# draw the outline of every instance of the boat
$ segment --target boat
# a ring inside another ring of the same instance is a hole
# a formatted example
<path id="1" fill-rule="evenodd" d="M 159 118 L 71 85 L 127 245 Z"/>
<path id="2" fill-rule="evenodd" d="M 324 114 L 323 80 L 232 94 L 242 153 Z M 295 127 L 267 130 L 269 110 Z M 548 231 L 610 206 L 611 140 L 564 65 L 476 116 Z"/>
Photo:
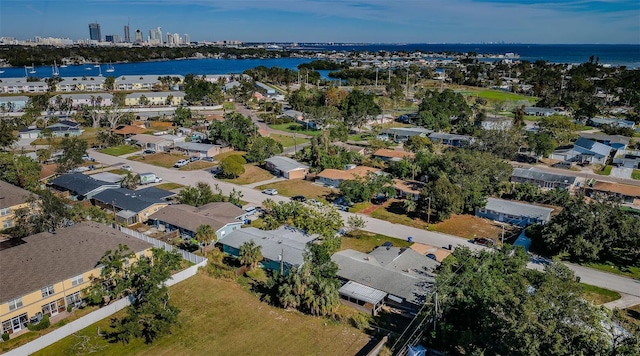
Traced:
<path id="1" fill-rule="evenodd" d="M 85 70 L 91 70 L 94 68 L 90 67 L 86 67 Z"/>
<path id="2" fill-rule="evenodd" d="M 94 67 L 100 67 L 100 65 L 101 64 L 98 63 L 94 64 Z"/>
<path id="3" fill-rule="evenodd" d="M 37 73 L 36 72 L 33 62 L 31 68 L 30 66 L 31 70 L 28 72 L 31 74 Z"/>
<path id="4" fill-rule="evenodd" d="M 2 74 L 6 71 L 0 69 L 0 74 Z"/>
<path id="5" fill-rule="evenodd" d="M 67 68 L 67 64 L 64 64 L 64 63 L 58 67 L 62 68 Z"/>
<path id="6" fill-rule="evenodd" d="M 55 77 L 59 76 L 59 72 L 56 61 L 54 59 L 54 63 L 52 67 L 52 76 Z"/>
<path id="7" fill-rule="evenodd" d="M 106 72 L 111 73 L 115 71 L 115 68 L 110 64 L 112 63 L 110 63 L 107 68 L 106 71 Z"/>

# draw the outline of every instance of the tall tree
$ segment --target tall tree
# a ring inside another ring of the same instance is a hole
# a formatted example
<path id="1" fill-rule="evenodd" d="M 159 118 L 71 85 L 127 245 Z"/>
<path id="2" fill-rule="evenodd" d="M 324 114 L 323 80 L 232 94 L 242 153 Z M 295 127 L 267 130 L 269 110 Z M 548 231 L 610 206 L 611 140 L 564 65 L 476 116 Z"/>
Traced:
<path id="1" fill-rule="evenodd" d="M 84 140 L 77 137 L 66 137 L 61 140 L 60 147 L 62 150 L 62 154 L 57 161 L 58 165 L 57 172 L 66 172 L 75 168 L 84 162 L 83 157 L 88 147 L 87 141 Z"/>
<path id="2" fill-rule="evenodd" d="M 257 162 L 262 163 L 268 158 L 283 152 L 282 144 L 269 137 L 255 136 L 249 144 L 249 148 L 245 157 L 250 162 Z"/>
<path id="3" fill-rule="evenodd" d="M 240 262 L 244 265 L 249 266 L 250 269 L 254 269 L 257 265 L 263 258 L 261 250 L 262 246 L 258 245 L 252 240 L 251 241 L 245 242 L 240 246 L 239 251 Z"/>
<path id="4" fill-rule="evenodd" d="M 380 107 L 375 103 L 373 94 L 367 94 L 357 89 L 353 89 L 343 100 L 341 104 L 341 108 L 343 115 L 345 125 L 349 128 L 358 128 L 365 124 L 369 118 L 374 117 L 382 112 Z"/>
<path id="5" fill-rule="evenodd" d="M 14 131 L 14 127 L 9 120 L 2 118 L 0 121 L 0 150 L 7 150 L 12 147 L 14 143 L 18 141 L 18 137 Z"/>
<path id="6" fill-rule="evenodd" d="M 202 254 L 204 255 L 204 246 L 212 241 L 216 241 L 216 234 L 214 230 L 210 225 L 206 224 L 202 224 L 198 226 L 195 235 L 195 239 L 200 243 L 201 249 Z"/>

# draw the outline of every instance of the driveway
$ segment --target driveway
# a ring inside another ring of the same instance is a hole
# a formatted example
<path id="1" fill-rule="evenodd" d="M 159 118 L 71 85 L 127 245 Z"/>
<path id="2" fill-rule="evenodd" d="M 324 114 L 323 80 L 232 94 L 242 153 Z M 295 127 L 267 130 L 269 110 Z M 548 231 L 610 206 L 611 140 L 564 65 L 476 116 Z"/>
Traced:
<path id="1" fill-rule="evenodd" d="M 618 167 L 613 167 L 611 170 L 610 177 L 627 179 L 631 179 L 631 177 L 633 170 L 632 168 Z"/>

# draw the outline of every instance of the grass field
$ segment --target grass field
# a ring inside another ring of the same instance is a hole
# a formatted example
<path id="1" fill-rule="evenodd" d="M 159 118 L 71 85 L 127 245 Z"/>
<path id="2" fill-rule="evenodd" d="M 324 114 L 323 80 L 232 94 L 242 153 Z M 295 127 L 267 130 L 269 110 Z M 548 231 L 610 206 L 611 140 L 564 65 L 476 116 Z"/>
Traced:
<path id="1" fill-rule="evenodd" d="M 207 169 L 216 166 L 217 164 L 213 162 L 205 161 L 197 161 L 189 163 L 185 166 L 179 168 L 179 170 L 183 171 L 187 171 L 200 170 Z"/>
<path id="2" fill-rule="evenodd" d="M 299 145 L 303 143 L 309 142 L 309 139 L 300 137 L 296 137 L 294 142 L 294 138 L 290 136 L 277 134 L 271 134 L 269 137 L 280 143 L 283 147 L 284 148 L 295 146 L 297 144 Z"/>
<path id="3" fill-rule="evenodd" d="M 259 186 L 257 188 L 261 190 L 272 188 L 276 189 L 280 195 L 291 197 L 298 195 L 302 195 L 309 199 L 313 198 L 314 199 L 328 201 L 327 197 L 332 194 L 338 193 L 339 189 L 334 189 L 311 183 L 312 182 L 301 180 L 287 180 Z"/>
<path id="4" fill-rule="evenodd" d="M 371 252 L 375 247 L 380 246 L 387 241 L 392 243 L 396 247 L 408 247 L 412 244 L 407 241 L 380 234 L 359 230 L 354 230 L 342 237 L 341 250 L 351 249 L 366 253 Z"/>
<path id="5" fill-rule="evenodd" d="M 471 239 L 475 237 L 488 237 L 494 239 L 495 241 L 499 241 L 502 233 L 502 227 L 497 223 L 471 215 L 452 215 L 448 220 L 431 225 L 431 230 L 449 234 L 467 239 Z M 505 226 L 505 239 L 514 234 L 516 230 L 512 231 L 510 226 Z"/>
<path id="6" fill-rule="evenodd" d="M 221 153 L 215 156 L 214 155 L 215 160 L 220 161 L 229 156 L 234 155 L 239 155 L 243 156 L 247 153 L 244 151 L 228 151 L 230 152 Z"/>
<path id="7" fill-rule="evenodd" d="M 369 202 L 361 202 L 355 204 L 351 207 L 349 208 L 349 212 L 356 213 L 368 208 L 369 207 L 373 204 Z"/>
<path id="8" fill-rule="evenodd" d="M 640 169 L 634 169 L 632 172 L 631 178 L 633 179 L 640 180 Z"/>
<path id="9" fill-rule="evenodd" d="M 229 102 L 225 102 L 224 104 L 223 102 L 223 107 L 225 111 L 234 111 L 235 109 L 235 108 L 234 104 Z"/>
<path id="10" fill-rule="evenodd" d="M 377 209 L 370 213 L 371 217 L 387 221 L 392 223 L 405 225 L 426 230 L 429 228 L 429 224 L 421 219 L 407 216 L 402 206 L 402 201 L 391 199 Z"/>
<path id="11" fill-rule="evenodd" d="M 607 303 L 621 298 L 620 293 L 603 288 L 591 285 L 581 283 L 584 291 L 583 294 L 584 298 L 588 300 L 593 302 L 598 305 Z"/>
<path id="12" fill-rule="evenodd" d="M 472 96 L 476 96 L 487 100 L 494 101 L 529 101 L 530 103 L 534 103 L 538 100 L 534 97 L 532 97 L 513 93 L 497 90 L 490 90 L 482 89 L 478 90 L 472 89 L 468 89 L 459 92 L 463 95 Z"/>
<path id="13" fill-rule="evenodd" d="M 157 188 L 167 190 L 171 190 L 180 189 L 186 186 L 180 184 L 171 182 L 166 182 L 168 183 L 162 183 L 155 186 Z"/>
<path id="14" fill-rule="evenodd" d="M 181 159 L 185 159 L 185 156 L 182 154 L 175 154 L 159 153 L 149 155 L 141 156 L 132 156 L 127 159 L 135 161 L 143 161 L 146 163 L 157 166 L 167 168 L 172 168 L 177 161 Z"/>
<path id="15" fill-rule="evenodd" d="M 224 179 L 218 178 L 219 180 L 227 182 L 236 184 L 243 185 L 264 181 L 270 179 L 274 177 L 271 173 L 257 166 L 250 164 L 244 165 L 245 173 L 234 179 Z"/>
<path id="16" fill-rule="evenodd" d="M 102 149 L 99 152 L 107 154 L 114 156 L 119 156 L 135 152 L 140 150 L 140 148 L 134 146 L 128 145 L 118 145 L 120 146 L 115 146 Z"/>
<path id="17" fill-rule="evenodd" d="M 596 171 L 595 173 L 601 175 L 606 175 L 606 176 L 610 175 L 611 171 L 613 167 L 611 165 L 607 165 L 602 169 Z"/>
<path id="18" fill-rule="evenodd" d="M 179 315 L 180 322 L 172 328 L 172 334 L 164 336 L 149 346 L 137 338 L 128 344 L 111 343 L 96 335 L 98 325 L 102 331 L 108 330 L 110 320 L 106 319 L 76 333 L 89 338 L 91 343 L 99 348 L 96 354 L 105 355 L 297 355 L 354 355 L 368 342 L 369 337 L 356 329 L 324 318 L 312 317 L 293 311 L 288 311 L 274 307 L 262 302 L 255 296 L 247 292 L 236 282 L 216 279 L 201 273 L 170 288 L 171 300 L 181 311 Z M 77 355 L 78 337 L 69 336 L 34 355 Z"/>
<path id="19" fill-rule="evenodd" d="M 321 134 L 321 130 L 307 130 L 302 124 L 294 123 L 286 123 L 282 124 L 269 125 L 270 128 L 276 130 L 288 132 L 292 132 L 299 133 L 310 136 L 316 136 Z"/>

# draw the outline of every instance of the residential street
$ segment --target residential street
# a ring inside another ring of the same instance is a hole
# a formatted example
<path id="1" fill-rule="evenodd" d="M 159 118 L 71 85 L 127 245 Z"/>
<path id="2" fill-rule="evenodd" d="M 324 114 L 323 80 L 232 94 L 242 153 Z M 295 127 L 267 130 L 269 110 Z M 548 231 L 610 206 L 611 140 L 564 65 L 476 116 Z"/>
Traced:
<path id="1" fill-rule="evenodd" d="M 127 164 L 131 166 L 136 173 L 152 172 L 163 178 L 165 182 L 173 182 L 185 185 L 194 185 L 198 182 L 205 182 L 211 185 L 217 184 L 226 195 L 234 188 L 244 193 L 242 199 L 253 205 L 259 206 L 267 197 L 277 201 L 288 201 L 289 197 L 277 196 L 266 196 L 258 190 L 249 187 L 232 184 L 217 180 L 207 170 L 183 171 L 159 167 L 136 161 L 131 161 L 121 157 L 116 157 L 89 150 L 89 155 L 101 163 L 111 166 Z M 413 241 L 437 247 L 460 246 L 466 246 L 473 249 L 485 248 L 469 242 L 465 239 L 450 235 L 418 229 L 403 225 L 394 224 L 367 216 L 363 216 L 366 222 L 366 226 L 363 230 L 374 232 L 401 239 L 406 239 L 411 236 Z M 580 277 L 582 282 L 613 290 L 634 296 L 640 297 L 640 281 L 575 265 L 567 264 Z M 530 262 L 529 267 L 539 269 L 544 266 Z M 345 220 L 351 213 L 340 212 Z"/>

